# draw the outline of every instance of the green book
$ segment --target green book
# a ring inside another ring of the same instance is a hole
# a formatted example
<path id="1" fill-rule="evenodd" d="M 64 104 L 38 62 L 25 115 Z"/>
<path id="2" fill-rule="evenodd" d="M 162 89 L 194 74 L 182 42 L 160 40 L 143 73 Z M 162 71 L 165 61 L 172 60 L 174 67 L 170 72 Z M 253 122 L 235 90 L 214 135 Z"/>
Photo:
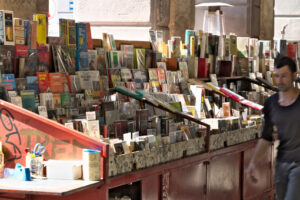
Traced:
<path id="1" fill-rule="evenodd" d="M 66 93 L 65 94 L 61 94 L 61 107 L 64 108 L 69 108 L 71 105 L 71 98 L 70 94 Z"/>
<path id="2" fill-rule="evenodd" d="M 24 108 L 33 112 L 36 112 L 35 98 L 35 94 L 34 90 L 22 90 L 24 91 L 20 91 L 20 95 L 21 94 L 23 109 Z"/>

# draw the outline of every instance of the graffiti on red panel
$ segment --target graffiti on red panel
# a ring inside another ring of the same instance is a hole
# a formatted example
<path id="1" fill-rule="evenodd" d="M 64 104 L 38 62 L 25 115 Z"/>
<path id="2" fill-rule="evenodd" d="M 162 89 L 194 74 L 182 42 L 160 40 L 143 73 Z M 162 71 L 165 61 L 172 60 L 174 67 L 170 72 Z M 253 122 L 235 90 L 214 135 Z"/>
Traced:
<path id="1" fill-rule="evenodd" d="M 1 123 L 3 126 L 5 130 L 5 134 L 4 132 L 5 138 L 5 144 L 12 148 L 13 150 L 13 157 L 8 158 L 7 160 L 10 161 L 16 160 L 21 158 L 23 156 L 22 155 L 20 148 L 18 147 L 22 145 L 22 142 L 20 134 L 18 129 L 14 121 L 14 117 L 10 112 L 10 111 L 4 108 L 3 108 L 1 109 L 0 110 L 0 115 Z"/>

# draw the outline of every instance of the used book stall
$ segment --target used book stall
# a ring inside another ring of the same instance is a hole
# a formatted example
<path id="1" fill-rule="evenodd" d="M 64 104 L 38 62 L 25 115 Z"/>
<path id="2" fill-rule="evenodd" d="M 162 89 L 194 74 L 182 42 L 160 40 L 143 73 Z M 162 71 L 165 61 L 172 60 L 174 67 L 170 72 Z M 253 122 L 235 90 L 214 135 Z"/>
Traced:
<path id="1" fill-rule="evenodd" d="M 115 41 L 112 34 L 103 33 L 103 40 L 91 39 L 90 23 L 77 23 L 73 20 L 60 19 L 60 37 L 46 37 L 46 15 L 35 14 L 32 21 L 13 18 L 13 11 L 0 11 L 5 27 L 0 27 L 0 44 L 1 100 L 0 105 L 2 154 L 0 188 L 1 196 L 37 199 L 207 199 L 252 199 L 267 198 L 272 199 L 273 183 L 274 145 L 270 146 L 257 172 L 262 177 L 256 185 L 250 182 L 244 174 L 261 131 L 262 117 L 261 111 L 264 100 L 276 90 L 273 75 L 274 61 L 278 51 L 297 60 L 297 44 L 281 41 L 280 49 L 273 48 L 270 41 L 246 37 L 239 37 L 233 34 L 218 36 L 200 31 L 186 30 L 185 39 L 174 35 L 166 44 L 163 40 L 161 31 L 149 31 L 150 42 L 124 41 Z"/>

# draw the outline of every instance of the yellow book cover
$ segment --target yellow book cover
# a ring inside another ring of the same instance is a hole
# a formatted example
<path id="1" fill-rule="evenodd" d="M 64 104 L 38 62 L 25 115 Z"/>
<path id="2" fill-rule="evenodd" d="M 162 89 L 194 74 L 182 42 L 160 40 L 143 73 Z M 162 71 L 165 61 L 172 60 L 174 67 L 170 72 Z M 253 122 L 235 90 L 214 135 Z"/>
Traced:
<path id="1" fill-rule="evenodd" d="M 34 14 L 33 16 L 33 20 L 36 21 L 37 21 L 37 43 L 40 44 L 46 44 L 47 42 L 46 37 L 47 39 L 47 19 L 45 14 Z"/>
<path id="2" fill-rule="evenodd" d="M 67 34 L 66 38 L 67 37 L 65 41 L 67 46 L 76 47 L 76 25 L 75 20 L 69 19 L 67 19 Z"/>

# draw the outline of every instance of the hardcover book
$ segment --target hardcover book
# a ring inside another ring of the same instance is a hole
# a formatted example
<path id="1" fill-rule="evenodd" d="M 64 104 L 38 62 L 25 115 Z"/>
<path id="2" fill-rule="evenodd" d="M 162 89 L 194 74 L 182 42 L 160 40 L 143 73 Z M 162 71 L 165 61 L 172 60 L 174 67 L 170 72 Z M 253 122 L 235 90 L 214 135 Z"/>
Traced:
<path id="1" fill-rule="evenodd" d="M 23 44 L 25 44 L 24 25 L 24 20 L 19 18 L 14 18 L 14 24 L 15 40 L 15 44 L 25 45 Z"/>
<path id="2" fill-rule="evenodd" d="M 4 45 L 13 45 L 15 44 L 14 37 L 15 39 L 14 32 L 14 28 L 13 21 L 14 15 L 13 11 L 9 11 L 5 10 L 4 12 L 3 10 L 4 28 Z"/>
<path id="3" fill-rule="evenodd" d="M 47 18 L 45 14 L 34 14 L 33 17 L 33 21 L 36 21 L 37 23 L 37 43 L 40 44 L 46 44 L 47 42 Z"/>
<path id="4" fill-rule="evenodd" d="M 84 23 L 76 23 L 76 39 L 77 49 L 84 50 L 88 49 L 87 48 L 87 25 Z"/>
<path id="5" fill-rule="evenodd" d="M 15 78 L 14 74 L 1 74 L 1 76 L 2 84 L 5 85 L 7 90 L 9 91 L 14 90 L 16 91 L 16 85 Z"/>
<path id="6" fill-rule="evenodd" d="M 50 91 L 53 93 L 63 93 L 64 91 L 63 78 L 63 74 L 61 73 L 49 73 L 49 79 L 50 87 Z"/>
<path id="7" fill-rule="evenodd" d="M 38 83 L 37 76 L 28 76 L 26 77 L 27 81 L 27 84 L 28 90 L 33 90 L 35 93 L 36 94 L 40 93 L 39 92 Z"/>
<path id="8" fill-rule="evenodd" d="M 45 72 L 37 72 L 36 75 L 37 75 L 39 88 L 40 93 L 47 92 L 50 90 L 50 85 L 49 74 Z"/>
<path id="9" fill-rule="evenodd" d="M 21 95 L 23 108 L 24 108 L 33 112 L 37 111 L 36 110 L 35 99 L 35 92 L 32 90 L 24 90 L 26 91 L 21 91 Z"/>

